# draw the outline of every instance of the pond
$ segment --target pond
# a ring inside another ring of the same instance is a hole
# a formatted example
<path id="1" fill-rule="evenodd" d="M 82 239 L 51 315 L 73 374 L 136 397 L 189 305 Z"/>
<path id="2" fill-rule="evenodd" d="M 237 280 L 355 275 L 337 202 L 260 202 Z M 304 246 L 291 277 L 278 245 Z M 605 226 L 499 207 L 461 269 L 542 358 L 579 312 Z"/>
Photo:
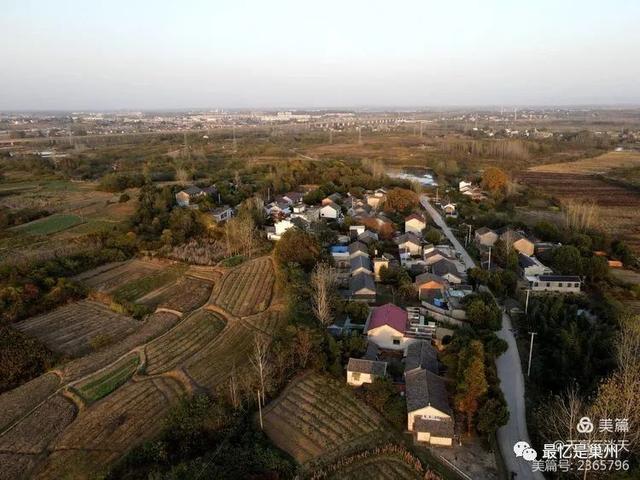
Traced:
<path id="1" fill-rule="evenodd" d="M 427 168 L 417 167 L 406 167 L 399 170 L 388 170 L 386 173 L 389 177 L 396 178 L 413 182 L 416 181 L 424 186 L 437 186 L 437 183 L 435 179 L 435 175 L 433 171 Z"/>

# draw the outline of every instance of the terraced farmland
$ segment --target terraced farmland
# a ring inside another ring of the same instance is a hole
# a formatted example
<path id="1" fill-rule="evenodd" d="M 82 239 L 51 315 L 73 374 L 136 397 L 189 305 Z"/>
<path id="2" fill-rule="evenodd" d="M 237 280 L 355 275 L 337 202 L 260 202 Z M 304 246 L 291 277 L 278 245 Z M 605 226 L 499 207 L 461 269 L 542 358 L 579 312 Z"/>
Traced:
<path id="1" fill-rule="evenodd" d="M 270 303 L 275 279 L 271 258 L 263 257 L 244 264 L 230 271 L 223 278 L 216 286 L 212 295 L 211 301 L 234 315 L 241 316 L 253 315 L 267 309 Z"/>
<path id="2" fill-rule="evenodd" d="M 166 268 L 127 282 L 121 285 L 111 292 L 117 300 L 134 301 L 146 295 L 154 290 L 161 288 L 177 280 L 183 275 L 187 268 L 185 265 L 177 264 Z"/>
<path id="3" fill-rule="evenodd" d="M 74 360 L 64 365 L 61 369 L 62 378 L 66 382 L 71 382 L 79 379 L 94 372 L 116 360 L 136 347 L 148 342 L 165 332 L 175 325 L 179 319 L 177 316 L 166 312 L 159 312 L 150 316 L 144 321 L 142 325 L 135 333 L 108 347 L 86 356 Z"/>
<path id="4" fill-rule="evenodd" d="M 191 358 L 212 343 L 225 327 L 227 321 L 218 314 L 204 310 L 200 310 L 189 316 L 168 334 L 152 342 L 146 347 L 147 365 L 146 370 L 148 374 L 155 374 L 165 372 L 175 368 Z"/>
<path id="5" fill-rule="evenodd" d="M 133 376 L 140 364 L 140 358 L 137 352 L 134 352 L 124 357 L 107 369 L 88 378 L 73 388 L 84 400 L 90 403 L 94 402 L 106 396 L 127 382 Z"/>
<path id="6" fill-rule="evenodd" d="M 154 274 L 166 268 L 169 265 L 163 262 L 133 259 L 129 261 L 120 263 L 120 262 L 110 264 L 88 271 L 73 278 L 76 280 L 82 282 L 89 287 L 101 292 L 111 293 L 123 285 Z"/>
<path id="7" fill-rule="evenodd" d="M 169 309 L 184 313 L 192 311 L 206 303 L 210 296 L 213 286 L 211 282 L 194 278 L 187 277 L 174 284 L 168 286 L 156 292 L 153 292 L 143 298 L 139 299 L 137 303 L 141 303 L 145 305 L 150 306 Z"/>
<path id="8" fill-rule="evenodd" d="M 3 393 L 0 397 L 0 431 L 35 407 L 49 396 L 55 392 L 60 385 L 60 379 L 55 373 L 46 373 L 10 391 Z"/>
<path id="9" fill-rule="evenodd" d="M 410 465 L 398 458 L 385 455 L 381 455 L 360 460 L 349 466 L 342 469 L 327 478 L 334 480 L 419 480 L 424 478 L 424 474 L 417 471 Z"/>
<path id="10" fill-rule="evenodd" d="M 69 471 L 71 460 L 75 458 L 77 452 L 82 452 L 87 464 L 85 468 L 95 471 L 117 458 L 134 446 L 153 436 L 164 424 L 160 421 L 172 406 L 177 404 L 183 392 L 177 381 L 169 378 L 155 378 L 141 381 L 130 381 L 110 395 L 93 405 L 79 416 L 49 448 L 52 452 L 42 470 L 37 474 L 37 478 L 48 478 L 55 479 L 64 478 Z"/>
<path id="11" fill-rule="evenodd" d="M 88 300 L 84 300 L 61 307 L 51 312 L 28 319 L 18 323 L 14 327 L 26 334 L 36 337 L 52 350 L 72 356 L 80 356 L 93 350 L 92 343 L 99 338 L 102 344 L 128 336 L 140 327 L 140 323 L 129 317 L 115 313 L 102 304 Z"/>
<path id="12" fill-rule="evenodd" d="M 360 444 L 365 444 L 380 434 L 383 428 L 382 421 L 376 412 L 356 400 L 352 393 L 330 378 L 314 374 L 310 374 L 293 381 L 278 398 L 264 408 L 264 427 L 267 434 L 276 445 L 290 454 L 300 463 L 305 463 L 322 456 L 343 452 Z"/>
<path id="13" fill-rule="evenodd" d="M 72 227 L 80 224 L 83 222 L 81 218 L 75 215 L 61 214 L 55 214 L 44 218 L 42 218 L 16 227 L 12 230 L 21 232 L 30 235 L 49 235 Z"/>

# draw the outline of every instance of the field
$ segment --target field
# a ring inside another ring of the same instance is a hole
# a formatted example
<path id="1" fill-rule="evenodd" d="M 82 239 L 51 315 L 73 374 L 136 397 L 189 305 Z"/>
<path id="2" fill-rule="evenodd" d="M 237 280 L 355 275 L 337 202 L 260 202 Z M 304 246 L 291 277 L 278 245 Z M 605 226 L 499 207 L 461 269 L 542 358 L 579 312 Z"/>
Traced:
<path id="1" fill-rule="evenodd" d="M 91 288 L 101 292 L 111 293 L 127 284 L 135 285 L 136 281 L 158 273 L 165 269 L 170 264 L 163 262 L 134 259 L 126 262 L 118 262 L 105 265 L 81 274 L 75 277 L 74 280 L 79 281 Z"/>
<path id="2" fill-rule="evenodd" d="M 81 218 L 75 215 L 63 214 L 55 214 L 48 217 L 42 218 L 16 227 L 12 230 L 21 232 L 30 235 L 47 235 L 59 232 L 70 228 L 83 222 Z"/>
<path id="3" fill-rule="evenodd" d="M 186 277 L 173 284 L 167 286 L 152 292 L 144 297 L 137 300 L 137 302 L 151 307 L 156 307 L 168 309 L 183 313 L 191 311 L 203 305 L 209 299 L 212 290 L 213 284 L 207 281 L 189 277 Z"/>
<path id="4" fill-rule="evenodd" d="M 128 317 L 115 313 L 102 304 L 88 300 L 84 300 L 63 306 L 51 312 L 22 321 L 15 325 L 17 329 L 40 340 L 52 350 L 72 356 L 79 356 L 87 353 L 98 347 L 102 347 L 115 340 L 123 338 L 134 332 L 140 325 L 140 323 Z"/>
<path id="5" fill-rule="evenodd" d="M 162 426 L 161 418 L 167 413 L 171 406 L 176 404 L 183 393 L 180 384 L 170 378 L 154 378 L 140 381 L 130 381 L 110 395 L 94 404 L 79 415 L 76 419 L 49 447 L 51 453 L 43 467 L 36 473 L 35 478 L 57 479 L 62 478 L 74 468 L 74 459 L 77 453 L 81 453 L 86 462 L 84 468 L 95 471 L 117 458 L 133 446 L 153 436 Z"/>
<path id="6" fill-rule="evenodd" d="M 179 319 L 176 315 L 165 312 L 158 312 L 148 317 L 136 332 L 105 348 L 93 353 L 71 361 L 63 365 L 59 370 L 64 382 L 71 382 L 79 380 L 86 376 L 115 361 L 119 358 L 133 349 L 150 341 L 175 326 Z"/>
<path id="7" fill-rule="evenodd" d="M 354 462 L 353 464 L 341 469 L 337 472 L 327 478 L 334 480 L 397 480 L 419 480 L 424 478 L 424 474 L 418 473 L 414 468 L 398 458 L 386 455 L 379 455 Z"/>
<path id="8" fill-rule="evenodd" d="M 614 237 L 623 238 L 636 252 L 640 252 L 640 193 L 617 184 L 607 181 L 596 176 L 565 173 L 549 173 L 528 171 L 518 175 L 519 181 L 555 197 L 562 201 L 568 200 L 583 203 L 593 202 L 598 207 L 599 227 Z"/>
<path id="9" fill-rule="evenodd" d="M 338 454 L 343 455 L 350 449 L 367 443 L 381 433 L 383 425 L 377 413 L 358 401 L 346 387 L 332 379 L 314 374 L 308 374 L 293 381 L 277 399 L 273 401 L 263 410 L 265 431 L 275 444 L 303 464 L 318 458 Z"/>
<path id="10" fill-rule="evenodd" d="M 140 358 L 138 352 L 133 352 L 111 365 L 105 370 L 90 377 L 73 387 L 80 395 L 85 400 L 89 403 L 94 402 L 106 396 L 118 388 L 129 380 L 137 370 L 140 364 Z"/>
<path id="11" fill-rule="evenodd" d="M 271 299 L 274 282 L 274 275 L 272 262 L 267 256 L 243 264 L 232 270 L 215 286 L 211 299 L 212 302 L 234 315 L 245 316 L 261 312 L 267 308 Z"/>
<path id="12" fill-rule="evenodd" d="M 189 275 L 170 288 L 161 290 L 162 304 L 186 310 L 183 318 L 162 309 L 151 315 L 131 334 L 124 334 L 109 346 L 63 364 L 54 371 L 0 396 L 0 461 L 4 462 L 0 478 L 22 476 L 46 479 L 73 478 L 91 478 L 104 472 L 109 463 L 119 458 L 133 447 L 156 434 L 163 425 L 162 419 L 179 398 L 199 387 L 214 393 L 224 386 L 234 366 L 246 370 L 255 335 L 268 337 L 282 324 L 281 303 L 277 300 L 269 306 L 274 280 L 271 259 L 266 257 L 226 270 L 207 268 L 196 277 Z M 135 261 L 107 265 L 81 276 L 80 280 L 91 284 L 97 289 L 114 292 L 141 279 L 176 268 L 175 264 Z M 229 302 L 231 293 L 221 288 L 217 293 L 234 315 L 214 302 L 190 312 L 194 305 L 206 302 L 212 278 L 229 288 L 233 281 L 246 282 L 245 291 L 237 292 L 245 300 L 236 305 Z M 57 335 L 74 322 L 50 327 Z M 260 310 L 244 304 L 252 299 L 261 302 Z M 138 278 L 127 282 L 129 272 Z M 46 434 L 39 431 L 40 424 L 46 429 Z M 249 283 L 250 276 L 259 281 Z M 364 425 L 374 422 L 368 417 Z M 90 306 L 95 302 L 84 301 Z"/>
<path id="13" fill-rule="evenodd" d="M 530 168 L 530 171 L 536 172 L 580 175 L 597 174 L 604 174 L 613 169 L 620 168 L 628 168 L 640 166 L 640 153 L 636 152 L 610 152 L 596 157 L 567 162 L 546 164 L 540 165 Z"/>
<path id="14" fill-rule="evenodd" d="M 192 314 L 166 335 L 150 343 L 146 348 L 146 372 L 151 375 L 172 370 L 194 356 L 212 342 L 226 326 L 226 320 L 219 315 L 205 310 L 201 310 Z"/>

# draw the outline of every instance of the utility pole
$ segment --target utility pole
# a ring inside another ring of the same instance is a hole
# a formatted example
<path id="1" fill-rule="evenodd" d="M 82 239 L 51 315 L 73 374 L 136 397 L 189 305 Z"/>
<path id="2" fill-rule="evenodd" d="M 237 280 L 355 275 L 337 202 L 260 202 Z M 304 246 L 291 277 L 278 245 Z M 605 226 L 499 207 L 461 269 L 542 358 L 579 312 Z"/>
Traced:
<path id="1" fill-rule="evenodd" d="M 529 357 L 528 366 L 527 376 L 529 377 L 530 375 L 531 364 L 532 356 L 532 351 L 534 339 L 534 336 L 538 333 L 536 332 L 529 332 L 531 336 L 530 345 Z"/>
<path id="2" fill-rule="evenodd" d="M 487 268 L 489 272 L 491 269 L 491 258 L 492 246 L 489 246 L 488 266 Z"/>
<path id="3" fill-rule="evenodd" d="M 528 312 L 529 298 L 531 289 L 527 289 L 526 293 L 525 310 L 525 314 L 529 313 Z"/>
<path id="4" fill-rule="evenodd" d="M 471 239 L 471 229 L 472 227 L 470 223 L 468 226 L 469 227 L 467 239 L 465 246 L 466 246 L 470 243 Z"/>
<path id="5" fill-rule="evenodd" d="M 437 188 L 436 191 L 436 196 L 435 203 L 437 204 L 439 200 L 438 197 L 439 188 Z"/>
<path id="6" fill-rule="evenodd" d="M 420 128 L 419 136 L 422 138 L 423 136 L 423 125 L 422 120 L 419 124 Z"/>
<path id="7" fill-rule="evenodd" d="M 259 409 L 259 413 L 260 423 L 261 430 L 263 430 L 263 422 L 261 406 L 261 400 L 260 389 L 258 389 L 257 392 L 257 397 Z"/>

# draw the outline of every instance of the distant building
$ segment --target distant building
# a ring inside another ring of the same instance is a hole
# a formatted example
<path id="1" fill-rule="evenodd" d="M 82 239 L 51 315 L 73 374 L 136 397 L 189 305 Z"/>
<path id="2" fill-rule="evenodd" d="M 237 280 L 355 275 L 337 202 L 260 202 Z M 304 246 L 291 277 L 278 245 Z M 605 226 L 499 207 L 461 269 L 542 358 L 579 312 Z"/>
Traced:
<path id="1" fill-rule="evenodd" d="M 176 194 L 176 198 L 177 204 L 181 207 L 188 207 L 193 200 L 200 197 L 204 197 L 208 194 L 204 190 L 196 186 L 190 186 L 181 191 Z"/>
<path id="2" fill-rule="evenodd" d="M 295 227 L 295 225 L 291 220 L 283 219 L 285 220 L 278 221 L 274 223 L 274 229 L 273 233 L 269 232 L 266 237 L 270 240 L 278 241 L 285 232 L 290 229 Z"/>
<path id="3" fill-rule="evenodd" d="M 548 267 L 543 264 L 535 257 L 531 256 L 532 257 L 519 253 L 518 258 L 519 269 L 522 277 L 525 278 L 530 276 L 534 276 L 549 275 L 553 273 L 552 269 Z"/>
<path id="4" fill-rule="evenodd" d="M 372 274 L 364 273 L 360 273 L 349 277 L 349 295 L 352 300 L 366 302 L 375 302 L 376 298 L 376 289 Z"/>
<path id="5" fill-rule="evenodd" d="M 474 237 L 475 243 L 479 246 L 492 247 L 498 239 L 498 234 L 490 228 L 485 227 L 481 227 L 475 231 Z"/>
<path id="6" fill-rule="evenodd" d="M 211 214 L 213 218 L 216 223 L 220 223 L 228 220 L 233 217 L 234 212 L 233 208 L 225 205 L 212 210 Z"/>
<path id="7" fill-rule="evenodd" d="M 341 209 L 336 203 L 333 202 L 324 204 L 320 209 L 320 217 L 327 219 L 338 219 L 342 217 Z"/>
<path id="8" fill-rule="evenodd" d="M 495 232 L 499 234 L 499 238 L 508 248 L 512 248 L 517 252 L 529 256 L 534 255 L 535 248 L 535 244 L 527 238 L 521 233 L 509 228 L 502 228 Z"/>
<path id="9" fill-rule="evenodd" d="M 405 232 L 411 232 L 421 237 L 422 237 L 422 233 L 426 226 L 426 223 L 423 216 L 415 213 L 414 213 L 405 218 Z"/>

